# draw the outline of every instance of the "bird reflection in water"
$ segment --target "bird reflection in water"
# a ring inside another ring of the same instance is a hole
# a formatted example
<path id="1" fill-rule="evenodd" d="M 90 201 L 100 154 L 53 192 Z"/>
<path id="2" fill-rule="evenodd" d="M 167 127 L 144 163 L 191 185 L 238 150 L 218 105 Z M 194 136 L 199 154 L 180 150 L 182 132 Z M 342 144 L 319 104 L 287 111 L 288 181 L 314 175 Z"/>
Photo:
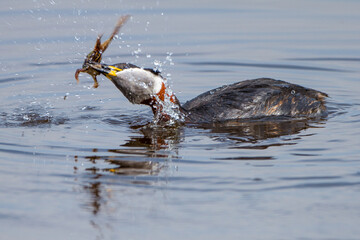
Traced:
<path id="1" fill-rule="evenodd" d="M 232 121 L 191 126 L 186 128 L 182 125 L 167 127 L 154 126 L 152 123 L 145 125 L 130 126 L 131 128 L 140 134 L 132 137 L 123 144 L 117 149 L 108 149 L 105 156 L 97 149 L 93 149 L 93 155 L 84 157 L 94 165 L 85 170 L 91 174 L 92 181 L 84 188 L 91 196 L 94 215 L 99 211 L 103 197 L 101 197 L 101 193 L 108 194 L 108 191 L 101 191 L 102 180 L 114 175 L 123 176 L 123 178 L 118 178 L 117 181 L 126 181 L 126 184 L 150 185 L 159 180 L 150 176 L 157 176 L 162 170 L 167 168 L 169 160 L 178 159 L 178 145 L 184 139 L 186 132 L 190 131 L 192 135 L 198 131 L 203 133 L 201 129 L 205 129 L 208 137 L 215 141 L 231 143 L 230 149 L 243 149 L 264 150 L 270 147 L 296 144 L 296 140 L 306 136 L 298 134 L 302 131 L 308 128 L 321 127 L 325 120 L 312 121 L 308 120 L 281 119 L 271 120 L 261 119 L 254 121 Z M 235 160 L 237 159 L 248 160 L 252 159 L 240 157 L 227 159 L 225 155 L 221 160 Z M 274 159 L 270 156 L 269 158 L 253 159 L 256 160 Z M 269 139 L 278 139 L 275 141 L 266 141 Z"/>
<path id="2" fill-rule="evenodd" d="M 88 174 L 90 174 L 90 178 L 85 178 L 86 182 L 83 188 L 90 195 L 90 201 L 84 206 L 91 209 L 93 215 L 97 215 L 107 204 L 111 199 L 113 189 L 109 183 L 109 180 L 116 176 L 116 185 L 123 184 L 127 186 L 132 185 L 145 186 L 149 186 L 157 183 L 159 179 L 158 175 L 160 171 L 167 168 L 169 160 L 178 159 L 177 146 L 181 139 L 182 130 L 180 126 L 176 127 L 155 127 L 150 124 L 146 125 L 142 125 L 132 126 L 131 128 L 141 134 L 140 136 L 133 136 L 118 148 L 114 149 L 101 150 L 97 149 L 92 150 L 92 155 L 83 157 L 94 166 L 85 169 Z"/>
<path id="3" fill-rule="evenodd" d="M 200 125 L 198 127 L 211 130 L 211 134 L 208 135 L 212 138 L 216 140 L 216 136 L 221 135 L 225 136 L 229 140 L 233 140 L 235 145 L 234 148 L 242 147 L 244 146 L 240 144 L 250 143 L 246 146 L 249 146 L 254 149 L 257 149 L 259 145 L 263 144 L 264 140 L 276 138 L 283 136 L 292 136 L 299 133 L 304 130 L 308 128 L 319 128 L 325 121 L 325 119 L 323 120 L 291 119 L 278 119 L 274 120 L 260 119 L 255 121 L 254 120 L 248 121 L 230 121 L 223 123 L 216 123 Z M 279 145 L 287 145 L 287 142 L 280 142 Z M 271 145 L 267 146 L 270 147 Z"/>
<path id="4" fill-rule="evenodd" d="M 155 127 L 151 124 L 134 126 L 130 127 L 139 134 L 132 137 L 118 148 L 106 150 L 107 156 L 101 155 L 101 150 L 93 149 L 93 154 L 84 158 L 95 166 L 86 168 L 86 172 L 90 174 L 90 178 L 82 178 L 85 183 L 82 188 L 87 194 L 87 200 L 84 206 L 95 217 L 90 220 L 90 224 L 98 233 L 98 238 L 102 239 L 107 230 L 113 228 L 113 223 L 97 217 L 100 213 L 107 215 L 112 219 L 114 215 L 125 218 L 131 209 L 123 208 L 129 204 L 125 200 L 132 195 L 136 195 L 136 199 L 149 189 L 148 194 L 154 194 L 164 188 L 152 188 L 151 185 L 167 184 L 168 178 L 159 177 L 160 172 L 166 176 L 169 160 L 178 159 L 178 147 L 188 132 L 192 135 L 197 133 L 203 135 L 205 129 L 205 134 L 214 141 L 223 142 L 224 138 L 231 143 L 230 149 L 239 149 L 265 150 L 271 147 L 294 144 L 301 138 L 308 136 L 300 133 L 308 128 L 321 127 L 325 120 L 314 121 L 277 119 L 278 120 L 239 121 L 231 121 L 224 123 L 216 123 L 205 125 L 183 126 L 169 127 Z M 224 156 L 221 160 L 270 160 L 265 158 L 245 158 L 241 156 L 237 158 L 228 158 Z M 125 201 L 121 205 L 118 201 Z"/>
<path id="5" fill-rule="evenodd" d="M 141 135 L 132 137 L 123 144 L 117 149 L 108 149 L 107 153 L 112 153 L 115 155 L 108 156 L 108 154 L 104 156 L 96 154 L 84 158 L 95 164 L 99 161 L 106 163 L 112 167 L 94 167 L 86 169 L 94 174 L 100 174 L 106 172 L 121 175 L 137 176 L 138 175 L 156 175 L 164 165 L 159 163 L 165 163 L 167 160 L 177 158 L 177 145 L 181 139 L 181 128 L 167 127 L 155 127 L 149 124 L 150 125 L 131 127 L 138 130 Z M 93 153 L 97 153 L 99 149 L 93 149 Z"/>

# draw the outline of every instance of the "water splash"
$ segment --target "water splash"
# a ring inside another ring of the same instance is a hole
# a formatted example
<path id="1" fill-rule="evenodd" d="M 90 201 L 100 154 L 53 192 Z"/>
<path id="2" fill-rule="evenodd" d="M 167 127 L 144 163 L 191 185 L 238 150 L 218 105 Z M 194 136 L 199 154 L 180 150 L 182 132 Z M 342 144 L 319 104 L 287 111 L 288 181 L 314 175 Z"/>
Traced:
<path id="1" fill-rule="evenodd" d="M 179 105 L 173 102 L 174 95 L 172 90 L 167 86 L 166 87 L 164 101 L 163 101 L 157 96 L 155 96 L 156 99 L 160 106 L 161 110 L 162 111 L 157 111 L 157 112 L 154 117 L 153 123 L 156 125 L 162 124 L 160 125 L 168 125 L 170 126 L 183 123 L 185 120 L 185 115 L 181 110 Z M 167 120 L 168 121 L 164 121 L 164 116 L 168 116 L 170 118 L 165 120 Z M 167 85 L 166 82 L 165 80 L 165 85 Z"/>
<path id="2" fill-rule="evenodd" d="M 140 53 L 141 55 L 142 50 L 139 46 L 137 49 L 132 52 L 132 56 L 133 55 L 137 58 L 139 58 Z"/>
<path id="3" fill-rule="evenodd" d="M 171 52 L 166 52 L 167 56 L 166 56 L 165 60 L 161 61 L 162 60 L 155 59 L 153 63 L 155 67 L 154 68 L 159 71 L 161 72 L 163 70 L 163 66 L 169 65 L 171 66 L 175 65 L 172 58 L 173 53 Z"/>
<path id="4" fill-rule="evenodd" d="M 3 112 L 0 114 L 1 120 L 0 126 L 9 127 L 43 127 L 53 125 L 51 124 L 58 125 L 63 124 L 70 119 L 60 115 L 54 115 L 48 107 L 44 107 L 40 105 L 33 101 L 30 105 L 13 109 L 10 113 L 8 112 Z"/>
<path id="5" fill-rule="evenodd" d="M 163 115 L 166 115 L 170 117 L 170 120 L 164 122 L 166 125 L 172 125 L 185 122 L 185 114 L 181 111 L 180 106 L 176 103 L 174 103 L 174 93 L 171 89 L 168 83 L 171 78 L 171 74 L 167 73 L 163 79 L 166 87 L 164 97 L 164 101 L 160 100 L 157 95 L 156 98 L 160 105 L 161 109 L 155 116 L 154 120 L 154 124 L 164 123 Z M 172 58 L 173 53 L 168 51 L 165 60 L 161 61 L 162 60 L 155 59 L 153 63 L 154 65 L 154 70 L 162 72 L 163 66 L 170 65 L 174 65 Z"/>

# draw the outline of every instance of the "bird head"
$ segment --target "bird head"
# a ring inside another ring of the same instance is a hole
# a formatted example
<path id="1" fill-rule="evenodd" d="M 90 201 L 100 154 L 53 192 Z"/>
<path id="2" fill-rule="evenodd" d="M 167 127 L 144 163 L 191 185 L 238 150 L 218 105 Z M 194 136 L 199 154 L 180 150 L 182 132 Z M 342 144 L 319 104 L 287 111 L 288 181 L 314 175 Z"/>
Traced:
<path id="1" fill-rule="evenodd" d="M 112 65 L 93 63 L 88 63 L 87 66 L 92 71 L 96 72 L 97 75 L 101 74 L 107 77 L 123 94 L 132 104 L 144 104 L 150 106 L 157 120 L 166 122 L 172 119 L 183 119 L 183 110 L 180 105 L 180 103 L 176 97 L 166 85 L 165 82 L 160 73 L 151 69 L 143 69 L 131 64 L 123 63 Z"/>
<path id="2" fill-rule="evenodd" d="M 95 63 L 86 63 L 86 68 L 90 71 L 97 75 L 101 74 L 110 79 L 113 83 L 123 94 L 131 103 L 137 104 L 141 104 L 152 105 L 160 101 L 164 101 L 166 97 L 169 97 L 170 101 L 175 103 L 177 100 L 174 95 L 167 92 L 166 86 L 163 78 L 160 74 L 160 72 L 150 69 L 146 69 L 140 68 L 132 64 L 124 63 L 117 64 L 111 65 Z"/>

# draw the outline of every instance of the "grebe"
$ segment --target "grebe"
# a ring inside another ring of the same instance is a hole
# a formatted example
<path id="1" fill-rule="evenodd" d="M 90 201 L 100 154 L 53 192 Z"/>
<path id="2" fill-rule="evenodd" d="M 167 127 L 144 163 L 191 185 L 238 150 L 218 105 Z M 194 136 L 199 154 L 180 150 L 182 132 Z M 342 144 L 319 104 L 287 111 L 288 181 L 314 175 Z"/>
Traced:
<path id="1" fill-rule="evenodd" d="M 274 117 L 307 118 L 317 118 L 327 116 L 327 110 L 324 102 L 327 94 L 316 90 L 289 83 L 284 81 L 267 78 L 263 78 L 248 80 L 217 88 L 204 93 L 182 105 L 171 91 L 165 85 L 164 79 L 158 71 L 151 69 L 144 69 L 128 63 L 121 63 L 110 65 L 100 63 L 102 54 L 110 43 L 121 27 L 128 18 L 128 15 L 120 19 L 112 35 L 108 40 L 101 44 L 101 35 L 97 39 L 94 50 L 88 54 L 84 62 L 82 69 L 78 69 L 74 75 L 77 80 L 80 72 L 85 72 L 91 75 L 94 80 L 94 87 L 98 86 L 96 76 L 102 74 L 112 81 L 115 85 L 131 103 L 149 105 L 159 120 L 168 121 L 174 117 L 164 110 L 164 101 L 173 104 L 172 108 L 176 110 L 178 119 L 185 119 L 186 122 L 198 123 L 203 122 L 219 122 L 229 120 L 251 119 L 255 118 Z"/>

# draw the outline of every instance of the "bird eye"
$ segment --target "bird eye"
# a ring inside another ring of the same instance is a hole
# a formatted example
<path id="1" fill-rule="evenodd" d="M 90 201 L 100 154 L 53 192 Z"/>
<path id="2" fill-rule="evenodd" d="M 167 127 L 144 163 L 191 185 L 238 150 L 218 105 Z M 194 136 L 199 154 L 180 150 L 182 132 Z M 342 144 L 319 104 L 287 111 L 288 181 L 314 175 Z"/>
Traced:
<path id="1" fill-rule="evenodd" d="M 103 67 L 101 68 L 108 71 L 112 71 L 111 70 L 108 66 L 103 66 L 104 65 L 100 66 Z"/>

